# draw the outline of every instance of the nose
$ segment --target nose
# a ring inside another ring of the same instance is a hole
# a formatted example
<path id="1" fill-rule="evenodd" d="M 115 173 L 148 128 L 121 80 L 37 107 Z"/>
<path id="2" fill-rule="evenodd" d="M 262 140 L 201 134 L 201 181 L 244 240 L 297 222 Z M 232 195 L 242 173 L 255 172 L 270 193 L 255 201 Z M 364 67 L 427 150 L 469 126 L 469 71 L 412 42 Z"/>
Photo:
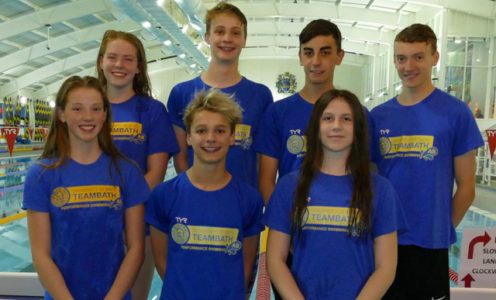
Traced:
<path id="1" fill-rule="evenodd" d="M 92 120 L 93 118 L 93 112 L 90 110 L 84 110 L 83 115 L 83 120 L 88 121 Z"/>
<path id="2" fill-rule="evenodd" d="M 318 53 L 314 55 L 313 54 L 312 61 L 312 65 L 320 65 L 321 62 L 321 58 L 319 54 Z"/>
<path id="3" fill-rule="evenodd" d="M 209 131 L 207 132 L 206 141 L 209 143 L 211 143 L 215 141 L 215 132 L 213 131 Z"/>

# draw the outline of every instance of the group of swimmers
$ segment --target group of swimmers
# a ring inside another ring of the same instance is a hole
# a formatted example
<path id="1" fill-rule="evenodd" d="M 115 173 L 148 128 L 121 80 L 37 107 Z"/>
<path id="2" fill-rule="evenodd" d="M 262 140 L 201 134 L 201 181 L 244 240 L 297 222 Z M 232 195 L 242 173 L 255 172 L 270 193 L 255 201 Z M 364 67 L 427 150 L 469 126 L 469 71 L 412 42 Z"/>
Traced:
<path id="1" fill-rule="evenodd" d="M 309 22 L 300 34 L 299 60 L 306 74 L 303 90 L 274 104 L 269 88 L 244 78 L 238 71 L 238 60 L 247 38 L 247 21 L 240 9 L 223 1 L 207 12 L 205 41 L 210 45 L 212 61 L 204 74 L 173 87 L 166 107 L 151 96 L 144 46 L 135 35 L 110 29 L 103 37 L 97 60 L 98 78 L 73 76 L 65 81 L 58 92 L 50 130 L 40 160 L 31 166 L 26 177 L 23 208 L 27 210 L 29 235 L 34 265 L 46 290 L 45 299 L 147 299 L 154 268 L 164 281 L 160 299 L 245 299 L 250 286 L 261 232 L 268 226 L 266 267 L 278 299 L 449 299 L 448 248 L 455 240 L 454 230 L 475 197 L 475 149 L 484 144 L 468 105 L 433 86 L 430 72 L 439 60 L 434 32 L 426 25 L 414 24 L 401 31 L 394 40 L 394 62 L 403 86 L 401 94 L 368 112 L 353 93 L 333 86 L 334 69 L 344 58 L 339 28 L 330 21 L 320 19 Z M 163 183 L 168 161 L 172 156 L 178 176 Z"/>

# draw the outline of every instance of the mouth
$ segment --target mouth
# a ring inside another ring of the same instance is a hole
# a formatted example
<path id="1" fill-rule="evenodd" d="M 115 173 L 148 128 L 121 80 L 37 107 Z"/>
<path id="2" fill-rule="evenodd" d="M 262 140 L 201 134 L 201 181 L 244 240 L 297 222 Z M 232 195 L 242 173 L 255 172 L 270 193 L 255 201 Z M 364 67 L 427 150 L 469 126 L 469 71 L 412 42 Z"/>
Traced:
<path id="1" fill-rule="evenodd" d="M 119 78 L 124 77 L 128 76 L 127 75 L 127 73 L 121 72 L 111 72 L 112 75 Z"/>
<path id="2" fill-rule="evenodd" d="M 223 51 L 228 52 L 234 51 L 236 48 L 234 47 L 222 46 L 217 47 Z"/>
<path id="3" fill-rule="evenodd" d="M 202 151 L 203 150 L 208 153 L 213 153 L 221 149 L 219 148 L 221 147 L 202 147 Z"/>
<path id="4" fill-rule="evenodd" d="M 325 71 L 321 70 L 311 70 L 310 73 L 311 73 L 318 76 L 322 75 L 326 72 Z"/>
<path id="5" fill-rule="evenodd" d="M 82 125 L 78 126 L 83 132 L 91 132 L 97 127 L 94 125 Z"/>
<path id="6" fill-rule="evenodd" d="M 418 73 L 405 73 L 403 76 L 404 79 L 407 80 L 411 80 L 417 77 L 418 75 Z"/>

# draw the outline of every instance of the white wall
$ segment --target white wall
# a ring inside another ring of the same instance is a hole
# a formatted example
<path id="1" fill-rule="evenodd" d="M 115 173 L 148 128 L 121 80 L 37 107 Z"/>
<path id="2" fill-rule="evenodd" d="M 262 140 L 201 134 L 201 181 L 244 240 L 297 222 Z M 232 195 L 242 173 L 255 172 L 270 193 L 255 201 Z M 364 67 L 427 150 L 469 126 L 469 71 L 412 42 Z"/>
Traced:
<path id="1" fill-rule="evenodd" d="M 294 59 L 254 59 L 240 60 L 239 69 L 242 75 L 253 81 L 265 84 L 272 91 L 275 101 L 289 96 L 286 94 L 281 94 L 277 93 L 276 83 L 278 75 L 285 72 L 289 72 L 295 75 L 297 83 L 297 90 L 300 90 L 304 85 L 305 79 L 303 69 L 299 64 L 297 57 Z M 165 103 L 169 96 L 171 90 L 174 85 L 180 82 L 194 78 L 198 74 L 192 75 L 170 63 L 167 65 L 157 65 L 152 67 L 149 73 L 152 83 L 153 95 Z M 353 92 L 363 101 L 364 95 L 364 85 L 366 73 L 363 67 L 354 65 L 349 65 L 345 63 L 335 68 L 334 82 L 336 88 L 347 89 Z"/>

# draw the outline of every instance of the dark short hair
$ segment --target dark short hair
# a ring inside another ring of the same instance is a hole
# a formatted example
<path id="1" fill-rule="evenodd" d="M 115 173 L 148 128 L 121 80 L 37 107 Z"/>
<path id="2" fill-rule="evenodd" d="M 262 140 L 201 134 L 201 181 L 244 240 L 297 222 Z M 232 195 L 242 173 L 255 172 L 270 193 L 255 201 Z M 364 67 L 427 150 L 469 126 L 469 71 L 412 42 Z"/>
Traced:
<path id="1" fill-rule="evenodd" d="M 437 38 L 433 30 L 427 25 L 416 23 L 405 28 L 399 33 L 395 36 L 395 42 L 411 43 L 420 42 L 424 42 L 431 45 L 433 53 L 437 51 Z"/>
<path id="2" fill-rule="evenodd" d="M 315 37 L 320 35 L 327 36 L 331 36 L 335 39 L 337 47 L 338 52 L 342 50 L 341 45 L 342 40 L 342 36 L 340 31 L 337 25 L 327 20 L 322 19 L 318 19 L 312 21 L 306 25 L 304 29 L 300 32 L 299 38 L 300 46 L 305 43 L 306 43 Z"/>

